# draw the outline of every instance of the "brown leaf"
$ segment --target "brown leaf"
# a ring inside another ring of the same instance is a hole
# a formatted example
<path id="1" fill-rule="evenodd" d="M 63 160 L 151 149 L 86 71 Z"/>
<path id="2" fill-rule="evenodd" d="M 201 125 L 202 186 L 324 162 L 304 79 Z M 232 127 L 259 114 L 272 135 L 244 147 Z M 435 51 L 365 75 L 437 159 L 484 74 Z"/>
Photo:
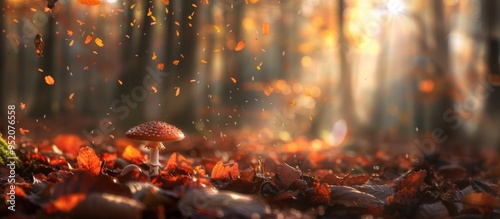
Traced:
<path id="1" fill-rule="evenodd" d="M 238 165 L 237 163 L 231 164 L 223 164 L 220 160 L 214 167 L 211 174 L 211 179 L 227 180 L 236 179 L 238 178 L 240 174 L 239 172 Z"/>
<path id="2" fill-rule="evenodd" d="M 185 158 L 185 157 L 178 153 L 174 152 L 170 157 L 167 163 L 166 171 L 170 173 L 175 173 L 179 171 L 185 174 L 189 174 L 190 175 L 194 173 L 194 171 L 191 165 L 192 165 L 193 161 Z"/>
<path id="3" fill-rule="evenodd" d="M 100 171 L 101 161 L 97 155 L 95 153 L 90 147 L 85 147 L 81 148 L 77 157 L 77 161 L 79 169 L 86 171 L 93 174 L 94 175 L 99 175 Z"/>
<path id="4" fill-rule="evenodd" d="M 388 197 L 389 201 L 387 202 L 393 203 L 407 207 L 413 207 L 418 201 L 420 197 L 416 189 L 417 188 L 412 187 L 406 188 L 406 187 L 397 192 L 392 196 Z"/>
<path id="5" fill-rule="evenodd" d="M 417 188 L 421 186 L 424 180 L 427 175 L 427 171 L 425 170 L 420 170 L 409 174 L 398 186 L 399 189 L 408 188 Z"/>
<path id="6" fill-rule="evenodd" d="M 469 209 L 474 209 L 480 212 L 484 216 L 488 215 L 492 212 L 494 208 L 500 208 L 500 198 L 494 196 L 490 194 L 482 192 L 473 192 L 475 193 L 470 193 L 464 196 L 462 201 L 464 206 L 464 210 Z"/>
<path id="7" fill-rule="evenodd" d="M 278 168 L 277 173 L 280 181 L 283 183 L 285 189 L 286 188 L 287 188 L 295 182 L 299 180 L 300 178 L 301 172 L 285 163 L 278 166 Z"/>
<path id="8" fill-rule="evenodd" d="M 329 185 L 325 183 L 321 184 L 317 183 L 316 187 L 314 188 L 312 192 L 308 194 L 309 198 L 308 197 L 308 202 L 314 205 L 323 205 L 328 204 L 331 198 L 330 195 L 331 191 Z"/>
<path id="9" fill-rule="evenodd" d="M 131 219 L 142 218 L 142 213 L 144 208 L 143 204 L 131 198 L 111 194 L 103 193 L 94 193 L 90 194 L 75 207 L 69 214 L 69 218 L 116 218 Z"/>

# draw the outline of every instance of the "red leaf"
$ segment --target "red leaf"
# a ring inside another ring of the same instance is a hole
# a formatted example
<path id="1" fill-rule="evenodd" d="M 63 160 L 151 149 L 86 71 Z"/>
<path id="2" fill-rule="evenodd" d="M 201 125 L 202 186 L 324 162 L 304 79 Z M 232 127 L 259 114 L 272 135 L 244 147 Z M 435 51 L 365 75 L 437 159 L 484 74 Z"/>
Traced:
<path id="1" fill-rule="evenodd" d="M 64 195 L 55 200 L 54 202 L 50 203 L 44 207 L 46 211 L 50 213 L 61 212 L 69 212 L 76 206 L 84 199 L 85 199 L 86 195 L 82 193 L 78 193 L 74 194 Z"/>
<path id="2" fill-rule="evenodd" d="M 426 170 L 421 170 L 409 174 L 399 185 L 398 187 L 399 189 L 408 188 L 417 188 L 421 186 L 427 174 Z"/>
<path id="3" fill-rule="evenodd" d="M 166 169 L 168 173 L 173 173 L 178 171 L 182 172 L 186 174 L 191 174 L 195 173 L 191 165 L 194 161 L 185 158 L 185 157 L 180 154 L 175 152 L 170 157 L 168 161 Z"/>
<path id="4" fill-rule="evenodd" d="M 99 158 L 95 153 L 90 147 L 84 147 L 82 148 L 81 148 L 77 157 L 78 167 L 82 170 L 92 173 L 94 175 L 99 175 L 101 166 L 101 162 Z"/>

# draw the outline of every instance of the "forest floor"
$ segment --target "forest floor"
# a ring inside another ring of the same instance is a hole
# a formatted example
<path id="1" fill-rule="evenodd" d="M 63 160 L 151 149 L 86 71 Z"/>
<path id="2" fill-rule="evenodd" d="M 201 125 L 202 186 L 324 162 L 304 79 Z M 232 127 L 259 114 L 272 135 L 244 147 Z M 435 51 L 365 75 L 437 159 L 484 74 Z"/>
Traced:
<path id="1" fill-rule="evenodd" d="M 158 176 L 149 177 L 148 172 L 148 151 L 137 142 L 117 137 L 112 143 L 99 146 L 87 147 L 87 142 L 74 135 L 59 135 L 52 139 L 38 143 L 32 140 L 24 139 L 16 150 L 15 166 L 11 165 L 7 146 L 4 141 L 1 147 L 0 182 L 5 201 L 0 204 L 0 214 L 5 218 L 342 218 L 500 218 L 500 158 L 494 149 L 472 149 L 474 155 L 458 150 L 437 151 L 430 153 L 403 153 L 393 149 L 355 144 L 339 147 L 332 147 L 319 140 L 298 138 L 290 142 L 263 140 L 258 136 L 234 134 L 214 141 L 195 136 L 187 136 L 186 140 L 166 144 L 167 149 L 161 152 L 160 159 L 163 167 Z"/>

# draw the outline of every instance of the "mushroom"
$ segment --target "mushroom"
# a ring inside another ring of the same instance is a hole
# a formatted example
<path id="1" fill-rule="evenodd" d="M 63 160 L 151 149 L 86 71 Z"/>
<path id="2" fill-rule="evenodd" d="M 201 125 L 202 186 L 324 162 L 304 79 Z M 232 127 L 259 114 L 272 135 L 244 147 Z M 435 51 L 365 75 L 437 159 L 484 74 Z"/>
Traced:
<path id="1" fill-rule="evenodd" d="M 167 141 L 178 141 L 184 139 L 185 137 L 182 131 L 176 127 L 172 125 L 165 122 L 159 121 L 150 121 L 136 126 L 127 131 L 125 135 L 131 139 L 138 140 L 147 141 L 146 145 L 145 147 L 150 149 L 149 164 L 150 165 L 149 174 L 150 176 L 159 175 L 159 168 L 161 165 L 159 162 L 159 150 L 165 148 L 162 142 Z"/>

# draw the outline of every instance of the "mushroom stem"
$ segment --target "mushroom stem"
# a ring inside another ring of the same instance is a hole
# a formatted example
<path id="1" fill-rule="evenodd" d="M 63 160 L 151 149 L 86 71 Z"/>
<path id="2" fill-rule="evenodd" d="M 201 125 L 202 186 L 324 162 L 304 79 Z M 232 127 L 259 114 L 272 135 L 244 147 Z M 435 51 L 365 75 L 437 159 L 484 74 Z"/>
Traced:
<path id="1" fill-rule="evenodd" d="M 152 176 L 159 175 L 159 169 L 161 165 L 159 162 L 159 150 L 164 148 L 163 144 L 160 142 L 152 142 L 146 146 L 150 148 L 150 155 L 149 164 L 150 168 L 149 171 L 149 175 Z"/>

